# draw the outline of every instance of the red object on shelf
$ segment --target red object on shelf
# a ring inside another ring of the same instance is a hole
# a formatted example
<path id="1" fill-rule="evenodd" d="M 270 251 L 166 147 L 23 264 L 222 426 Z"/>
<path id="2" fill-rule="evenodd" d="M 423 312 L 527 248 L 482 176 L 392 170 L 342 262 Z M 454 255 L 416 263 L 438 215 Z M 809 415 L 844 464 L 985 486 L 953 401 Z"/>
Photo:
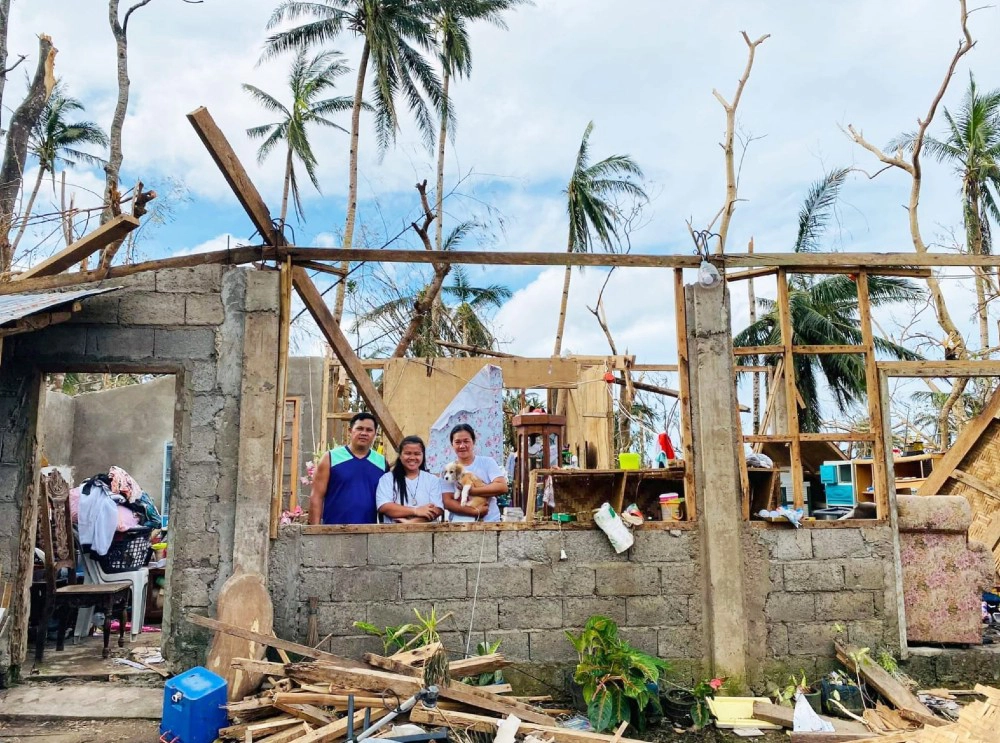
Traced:
<path id="1" fill-rule="evenodd" d="M 613 383 L 615 380 L 615 375 L 611 372 L 606 372 L 604 375 L 604 380 L 608 383 Z"/>
<path id="2" fill-rule="evenodd" d="M 658 435 L 658 443 L 661 450 L 666 454 L 666 458 L 669 460 L 675 459 L 675 452 L 669 437 L 667 433 L 663 432 Z"/>

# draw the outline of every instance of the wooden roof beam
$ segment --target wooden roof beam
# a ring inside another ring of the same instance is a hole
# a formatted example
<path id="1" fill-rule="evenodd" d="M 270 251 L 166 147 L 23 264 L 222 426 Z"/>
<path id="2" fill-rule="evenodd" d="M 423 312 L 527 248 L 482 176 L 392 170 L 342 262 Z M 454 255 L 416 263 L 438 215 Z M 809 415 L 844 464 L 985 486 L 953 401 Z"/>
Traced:
<path id="1" fill-rule="evenodd" d="M 119 215 L 74 242 L 63 250 L 25 271 L 12 277 L 13 282 L 25 281 L 34 278 L 58 274 L 73 266 L 108 245 L 121 240 L 140 225 L 139 219 L 130 215 Z"/>
<path id="2" fill-rule="evenodd" d="M 398 450 L 402 435 L 401 430 L 352 347 L 313 283 L 304 269 L 295 266 L 292 273 L 294 286 L 309 312 L 326 338 L 335 354 L 371 411 L 381 425 L 386 437 L 393 448 Z"/>
<path id="3" fill-rule="evenodd" d="M 458 265 L 579 266 L 655 267 L 660 268 L 697 268 L 702 260 L 697 255 L 675 254 L 638 254 L 490 251 L 441 251 L 312 247 L 290 246 L 286 251 L 295 261 L 310 260 L 340 262 L 344 260 L 395 263 L 414 263 Z M 731 254 L 711 257 L 712 264 L 728 268 L 785 268 L 790 273 L 852 273 L 864 270 L 871 274 L 911 275 L 924 276 L 928 267 L 995 267 L 997 256 L 984 255 L 929 253 L 756 253 L 752 254 Z"/>
<path id="4" fill-rule="evenodd" d="M 187 115 L 188 119 L 257 230 L 268 244 L 275 247 L 284 242 L 274 226 L 268 208 L 227 139 L 205 106 L 199 108 Z"/>
<path id="5" fill-rule="evenodd" d="M 126 276 L 145 271 L 213 264 L 244 264 L 267 258 L 276 258 L 278 254 L 275 248 L 250 247 L 242 247 L 232 249 L 193 254 L 149 261 L 84 272 L 65 273 L 24 279 L 0 284 L 0 295 L 15 294 L 49 290 L 88 284 Z"/>

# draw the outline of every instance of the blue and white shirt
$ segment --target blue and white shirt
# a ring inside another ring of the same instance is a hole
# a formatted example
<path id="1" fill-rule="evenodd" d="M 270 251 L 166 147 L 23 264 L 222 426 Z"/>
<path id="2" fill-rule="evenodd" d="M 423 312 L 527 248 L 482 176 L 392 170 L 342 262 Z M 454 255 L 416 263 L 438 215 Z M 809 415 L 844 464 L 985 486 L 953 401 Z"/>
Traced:
<path id="1" fill-rule="evenodd" d="M 330 451 L 330 474 L 323 509 L 322 524 L 374 524 L 377 520 L 377 514 L 375 494 L 379 480 L 386 471 L 385 458 L 373 449 L 366 457 L 358 457 L 346 446 L 340 446 Z"/>

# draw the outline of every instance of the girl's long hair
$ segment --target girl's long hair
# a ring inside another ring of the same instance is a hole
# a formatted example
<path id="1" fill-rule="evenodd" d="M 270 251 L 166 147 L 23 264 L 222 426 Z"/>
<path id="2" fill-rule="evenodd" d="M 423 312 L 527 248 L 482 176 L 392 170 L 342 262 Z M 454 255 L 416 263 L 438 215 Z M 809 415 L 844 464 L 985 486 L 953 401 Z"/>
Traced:
<path id="1" fill-rule="evenodd" d="M 407 436 L 402 439 L 398 450 L 399 454 L 391 470 L 393 478 L 395 495 L 398 496 L 398 502 L 402 505 L 407 505 L 406 500 L 407 495 L 406 480 L 406 471 L 401 459 L 401 454 L 405 446 L 410 444 L 419 446 L 421 450 L 422 458 L 420 466 L 420 471 L 427 471 L 426 462 L 426 450 L 424 442 L 419 436 L 412 435 Z"/>

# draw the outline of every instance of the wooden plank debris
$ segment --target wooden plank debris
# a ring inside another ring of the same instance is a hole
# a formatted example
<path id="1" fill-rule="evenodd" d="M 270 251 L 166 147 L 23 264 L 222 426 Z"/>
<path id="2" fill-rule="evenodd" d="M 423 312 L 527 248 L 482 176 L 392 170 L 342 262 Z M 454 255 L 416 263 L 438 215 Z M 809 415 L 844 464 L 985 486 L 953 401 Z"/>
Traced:
<path id="1" fill-rule="evenodd" d="M 866 681 L 899 710 L 900 714 L 906 718 L 926 725 L 947 724 L 944 720 L 935 716 L 910 690 L 877 664 L 857 647 L 836 642 L 835 647 L 838 660 L 853 673 L 859 673 Z M 856 664 L 855 659 L 860 660 Z"/>
<path id="2" fill-rule="evenodd" d="M 494 733 L 502 720 L 481 715 L 455 712 L 445 712 L 417 705 L 410 712 L 410 722 L 438 726 L 446 726 L 469 731 Z M 551 724 L 541 725 L 522 721 L 517 732 L 528 733 L 539 733 L 552 738 L 555 743 L 609 743 L 612 737 L 598 733 L 581 731 L 558 727 Z M 639 743 L 633 739 L 621 738 L 619 743 Z"/>
<path id="3" fill-rule="evenodd" d="M 12 277 L 12 282 L 15 282 L 58 274 L 75 265 L 106 246 L 119 241 L 141 225 L 139 219 L 129 215 L 119 215 L 77 240 L 61 251 L 27 270 Z"/>

